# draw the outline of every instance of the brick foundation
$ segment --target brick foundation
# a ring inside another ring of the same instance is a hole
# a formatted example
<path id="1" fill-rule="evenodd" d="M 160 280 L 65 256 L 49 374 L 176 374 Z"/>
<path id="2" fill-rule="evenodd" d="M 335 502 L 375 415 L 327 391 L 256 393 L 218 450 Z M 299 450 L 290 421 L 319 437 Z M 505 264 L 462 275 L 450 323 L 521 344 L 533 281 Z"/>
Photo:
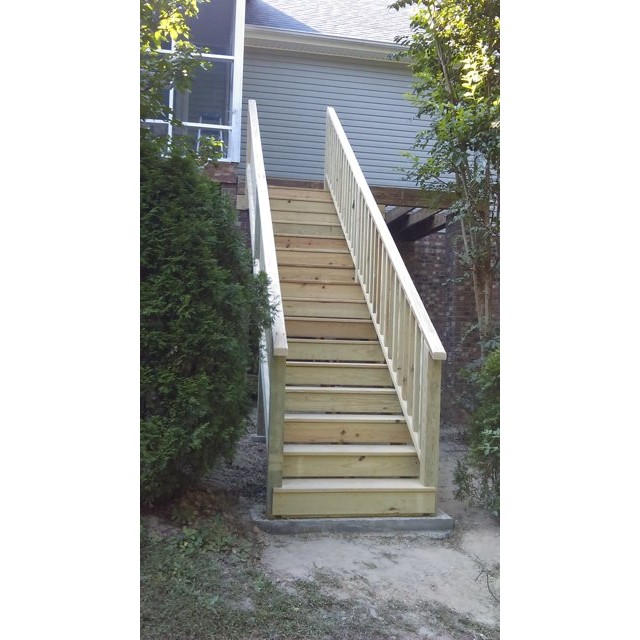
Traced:
<path id="1" fill-rule="evenodd" d="M 471 280 L 463 278 L 463 273 L 457 259 L 456 246 L 461 234 L 457 225 L 451 225 L 444 231 L 424 237 L 416 241 L 396 241 L 399 251 L 447 352 L 447 359 L 443 367 L 441 417 L 441 425 L 460 426 L 466 422 L 468 415 L 464 408 L 469 384 L 460 377 L 462 370 L 476 360 L 480 355 L 477 330 L 470 330 L 477 321 Z M 499 290 L 497 286 L 494 295 L 495 310 L 499 310 Z"/>

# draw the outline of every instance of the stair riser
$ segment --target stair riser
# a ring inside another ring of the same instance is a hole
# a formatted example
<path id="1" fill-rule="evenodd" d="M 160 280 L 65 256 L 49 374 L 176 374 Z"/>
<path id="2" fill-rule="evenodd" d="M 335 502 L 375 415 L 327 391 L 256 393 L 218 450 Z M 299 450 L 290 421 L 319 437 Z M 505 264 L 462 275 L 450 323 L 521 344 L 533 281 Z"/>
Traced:
<path id="1" fill-rule="evenodd" d="M 337 216 L 335 207 L 332 202 L 309 201 L 289 199 L 271 198 L 270 203 L 271 209 L 273 213 L 283 211 L 290 212 L 294 212 L 299 215 L 304 214 L 310 215 L 317 214 L 331 214 Z"/>
<path id="2" fill-rule="evenodd" d="M 329 365 L 321 366 L 288 365 L 286 369 L 286 385 L 316 385 L 380 387 L 393 387 L 388 368 L 376 368 L 370 369 L 333 366 Z"/>
<path id="3" fill-rule="evenodd" d="M 326 424 L 298 421 L 284 423 L 284 443 L 314 444 L 411 444 L 412 440 L 407 427 L 405 423 L 395 424 L 355 424 L 345 423 Z"/>
<path id="4" fill-rule="evenodd" d="M 282 281 L 285 279 L 281 277 L 281 291 L 284 298 L 292 297 L 322 299 L 332 299 L 364 301 L 364 296 L 360 285 L 355 283 L 318 283 L 312 282 L 306 283 Z"/>
<path id="5" fill-rule="evenodd" d="M 329 343 L 322 341 L 318 341 L 314 343 L 298 343 L 290 340 L 288 360 L 335 360 L 349 362 L 373 362 L 380 363 L 384 362 L 384 355 L 378 343 L 368 345 Z"/>
<path id="6" fill-rule="evenodd" d="M 417 478 L 419 474 L 419 462 L 416 455 L 307 455 L 295 455 L 285 454 L 283 461 L 283 478 L 318 478 L 341 477 L 412 477 Z"/>
<path id="7" fill-rule="evenodd" d="M 308 202 L 333 203 L 332 198 L 329 192 L 316 189 L 302 189 L 294 187 L 289 187 L 269 186 L 269 194 L 271 202 L 279 200 L 283 200 L 289 202 Z"/>
<path id="8" fill-rule="evenodd" d="M 362 393 L 358 392 L 340 393 L 333 393 L 329 390 L 310 393 L 285 391 L 285 412 L 360 413 L 393 414 L 402 414 L 401 408 L 395 393 Z"/>
<path id="9" fill-rule="evenodd" d="M 399 491 L 395 492 L 390 491 L 342 492 L 338 491 L 304 492 L 289 491 L 278 488 L 273 491 L 273 515 L 287 517 L 316 517 L 415 516 L 435 513 L 435 490 L 430 489 L 420 492 Z"/>
<path id="10" fill-rule="evenodd" d="M 331 225 L 335 225 L 340 226 L 340 222 L 338 216 L 335 212 L 331 213 L 301 213 L 297 211 L 287 210 L 276 210 L 272 208 L 272 218 L 273 222 L 286 223 L 307 223 Z"/>
<path id="11" fill-rule="evenodd" d="M 285 317 L 285 325 L 288 338 L 348 339 L 361 340 L 374 340 L 378 338 L 373 325 L 370 321 L 340 322 L 339 320 L 318 322 L 310 320 L 300 320 Z"/>
<path id="12" fill-rule="evenodd" d="M 314 266 L 322 268 L 327 267 L 354 268 L 352 258 L 348 252 L 334 252 L 328 251 L 324 252 L 286 249 L 281 248 L 279 251 L 277 248 L 277 261 L 280 270 L 283 266 L 304 267 L 310 267 Z"/>
<path id="13" fill-rule="evenodd" d="M 311 301 L 289 300 L 285 298 L 283 301 L 283 305 L 285 316 L 290 316 L 333 319 L 337 318 L 348 319 L 348 318 L 365 320 L 370 319 L 369 311 L 367 306 L 364 302 L 360 303 L 356 302 L 343 302 L 323 301 L 315 300 Z"/>
<path id="14" fill-rule="evenodd" d="M 303 224 L 284 222 L 277 222 L 273 221 L 274 234 L 293 235 L 318 236 L 332 236 L 338 238 L 343 238 L 343 232 L 339 223 L 333 224 Z"/>
<path id="15" fill-rule="evenodd" d="M 317 249 L 344 250 L 348 251 L 348 246 L 344 238 L 337 238 L 307 237 L 280 235 L 275 235 L 275 244 L 276 248 L 305 249 Z"/>
<path id="16" fill-rule="evenodd" d="M 297 280 L 303 282 L 323 281 L 334 282 L 355 283 L 355 270 L 352 268 L 332 268 L 314 267 L 292 266 L 279 265 L 279 274 L 281 279 L 286 280 Z"/>

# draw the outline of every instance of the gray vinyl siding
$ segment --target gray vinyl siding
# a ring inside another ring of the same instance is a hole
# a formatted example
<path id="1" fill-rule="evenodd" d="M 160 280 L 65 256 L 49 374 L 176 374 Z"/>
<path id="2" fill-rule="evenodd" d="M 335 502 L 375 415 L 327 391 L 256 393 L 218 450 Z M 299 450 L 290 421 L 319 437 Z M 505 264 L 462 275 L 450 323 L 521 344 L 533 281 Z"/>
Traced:
<path id="1" fill-rule="evenodd" d="M 410 166 L 411 162 L 400 154 L 411 149 L 415 135 L 425 124 L 414 117 L 415 109 L 403 95 L 410 91 L 411 76 L 407 68 L 398 64 L 247 48 L 245 52 L 243 85 L 242 168 L 244 164 L 246 132 L 246 104 L 248 99 L 255 99 L 257 104 L 267 176 L 303 180 L 323 180 L 323 173 L 326 106 L 334 106 L 369 184 L 379 186 L 416 187 L 406 180 L 401 170 Z"/>

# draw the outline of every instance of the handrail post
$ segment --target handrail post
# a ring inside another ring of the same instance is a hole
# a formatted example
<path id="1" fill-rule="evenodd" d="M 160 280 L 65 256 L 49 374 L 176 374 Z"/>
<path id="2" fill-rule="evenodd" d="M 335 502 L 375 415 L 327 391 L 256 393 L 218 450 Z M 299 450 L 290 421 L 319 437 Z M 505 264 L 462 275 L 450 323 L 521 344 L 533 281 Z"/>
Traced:
<path id="1" fill-rule="evenodd" d="M 267 504 L 266 515 L 272 518 L 273 489 L 282 485 L 282 473 L 285 391 L 285 369 L 288 347 L 282 302 L 272 221 L 256 104 L 255 100 L 248 100 L 248 110 L 246 176 L 246 193 L 249 207 L 252 247 L 255 272 L 264 272 L 268 276 L 270 300 L 274 310 L 272 328 L 263 333 L 261 344 L 261 356 L 258 401 L 258 430 L 266 432 L 268 453 L 267 488 Z"/>

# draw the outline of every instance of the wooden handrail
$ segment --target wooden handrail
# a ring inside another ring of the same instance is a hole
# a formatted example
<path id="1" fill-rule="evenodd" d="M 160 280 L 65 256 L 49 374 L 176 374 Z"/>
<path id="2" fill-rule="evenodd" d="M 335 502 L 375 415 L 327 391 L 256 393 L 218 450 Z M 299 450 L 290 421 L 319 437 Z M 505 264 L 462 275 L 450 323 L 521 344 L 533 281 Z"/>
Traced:
<path id="1" fill-rule="evenodd" d="M 328 106 L 325 148 L 325 184 L 331 193 L 382 348 L 420 461 L 420 478 L 425 486 L 437 486 L 438 449 L 440 410 L 441 364 L 446 358 L 446 353 L 377 205 L 341 124 L 333 108 Z"/>
<path id="2" fill-rule="evenodd" d="M 259 382 L 259 401 L 258 414 L 264 422 L 264 430 L 267 438 L 268 458 L 267 491 L 267 515 L 271 517 L 273 488 L 282 486 L 282 473 L 285 383 L 285 366 L 288 348 L 271 212 L 261 142 L 257 109 L 255 100 L 249 100 L 246 153 L 246 193 L 248 202 L 252 250 L 254 261 L 254 272 L 264 272 L 268 276 L 270 301 L 274 308 L 272 328 L 263 334 L 261 344 L 261 356 Z"/>

